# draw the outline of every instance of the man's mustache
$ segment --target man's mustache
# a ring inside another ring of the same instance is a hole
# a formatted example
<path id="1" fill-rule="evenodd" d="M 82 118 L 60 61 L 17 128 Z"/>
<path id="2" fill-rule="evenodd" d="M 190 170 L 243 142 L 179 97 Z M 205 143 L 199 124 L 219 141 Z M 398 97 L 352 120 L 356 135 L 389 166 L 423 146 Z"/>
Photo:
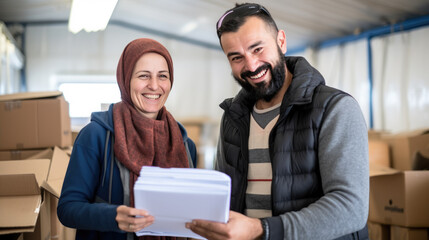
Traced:
<path id="1" fill-rule="evenodd" d="M 243 79 L 247 79 L 245 78 L 250 77 L 256 75 L 262 71 L 268 68 L 271 70 L 271 65 L 267 63 L 264 64 L 256 69 L 256 70 L 252 72 L 250 71 L 246 71 L 240 74 L 240 77 Z"/>

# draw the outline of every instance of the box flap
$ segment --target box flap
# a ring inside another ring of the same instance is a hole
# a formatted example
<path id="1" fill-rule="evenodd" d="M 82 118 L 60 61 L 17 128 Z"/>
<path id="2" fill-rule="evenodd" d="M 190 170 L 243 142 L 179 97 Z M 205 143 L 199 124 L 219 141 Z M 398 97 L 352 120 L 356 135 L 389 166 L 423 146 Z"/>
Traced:
<path id="1" fill-rule="evenodd" d="M 40 194 L 40 189 L 38 184 L 36 178 L 35 174 L 9 174 L 5 175 L 0 175 L 0 196 L 17 196 L 36 195 Z"/>
<path id="2" fill-rule="evenodd" d="M 18 227 L 12 228 L 1 228 L 0 226 L 0 235 L 6 234 L 21 233 L 30 232 L 34 232 L 35 230 L 35 226 L 31 227 L 22 227 L 16 228 Z M 22 239 L 20 238 L 18 238 L 18 240 Z"/>
<path id="3" fill-rule="evenodd" d="M 51 160 L 49 159 L 36 159 L 32 160 L 20 160 L 4 161 L 0 161 L 0 175 L 17 174 L 31 174 L 31 173 L 35 174 L 39 187 L 47 178 L 48 174 Z"/>
<path id="4" fill-rule="evenodd" d="M 27 231 L 33 229 L 36 224 L 41 204 L 41 199 L 40 190 L 36 179 L 35 174 L 11 174 L 9 175 L 0 175 L 0 221 L 0 233 L 10 233 Z"/>
<path id="5" fill-rule="evenodd" d="M 66 152 L 57 147 L 55 147 L 53 153 L 50 170 L 49 169 L 49 174 L 46 180 L 46 181 L 43 182 L 42 187 L 58 198 L 59 198 L 61 192 L 63 181 L 64 180 L 68 165 L 69 161 L 69 157 Z"/>
<path id="6" fill-rule="evenodd" d="M 370 161 L 369 168 L 369 176 L 372 177 L 383 175 L 388 175 L 395 174 L 401 172 L 401 171 L 392 168 L 386 167 L 375 163 L 371 163 Z"/>
<path id="7" fill-rule="evenodd" d="M 46 91 L 44 92 L 26 92 L 11 94 L 0 95 L 0 101 L 6 101 L 25 100 L 35 99 L 50 98 L 57 97 L 62 95 L 62 92 L 60 91 Z"/>
<path id="8" fill-rule="evenodd" d="M 40 209 L 41 199 L 41 195 L 28 195 L 30 196 L 8 197 L 0 197 L 0 209 L 2 213 L 0 216 L 0 228 L 25 227 L 30 227 L 35 226 Z"/>

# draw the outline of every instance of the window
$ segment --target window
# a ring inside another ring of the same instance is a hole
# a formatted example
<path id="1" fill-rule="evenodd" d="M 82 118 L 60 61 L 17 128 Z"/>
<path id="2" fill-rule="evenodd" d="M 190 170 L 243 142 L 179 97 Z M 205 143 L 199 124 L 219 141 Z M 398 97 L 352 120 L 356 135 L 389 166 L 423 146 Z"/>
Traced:
<path id="1" fill-rule="evenodd" d="M 79 130 L 90 121 L 90 117 L 92 112 L 107 110 L 110 104 L 121 101 L 119 87 L 114 76 L 62 76 L 57 79 L 58 89 L 63 92 L 65 98 L 69 105 L 69 112 L 71 119 L 73 130 Z"/>

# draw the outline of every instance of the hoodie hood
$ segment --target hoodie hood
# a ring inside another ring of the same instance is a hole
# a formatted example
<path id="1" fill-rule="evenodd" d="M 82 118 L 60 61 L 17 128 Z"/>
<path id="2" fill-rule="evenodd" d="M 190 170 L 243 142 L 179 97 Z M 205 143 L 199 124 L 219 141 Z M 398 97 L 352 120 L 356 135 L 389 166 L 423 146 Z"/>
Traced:
<path id="1" fill-rule="evenodd" d="M 113 105 L 115 104 L 111 104 L 109 107 L 108 111 L 97 112 L 93 112 L 91 115 L 91 122 L 96 122 L 107 130 L 111 132 L 114 132 L 113 117 Z"/>

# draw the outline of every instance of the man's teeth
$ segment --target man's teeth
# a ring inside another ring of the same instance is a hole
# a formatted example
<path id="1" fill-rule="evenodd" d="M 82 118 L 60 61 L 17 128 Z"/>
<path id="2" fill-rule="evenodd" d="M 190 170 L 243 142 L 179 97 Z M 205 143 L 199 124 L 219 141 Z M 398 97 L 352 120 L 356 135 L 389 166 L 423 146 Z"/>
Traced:
<path id="1" fill-rule="evenodd" d="M 161 96 L 160 95 L 146 94 L 143 96 L 150 99 L 157 99 Z"/>
<path id="2" fill-rule="evenodd" d="M 257 79 L 261 77 L 266 73 L 267 69 L 265 69 L 265 70 L 260 72 L 259 74 L 252 76 L 249 77 L 252 79 Z"/>

